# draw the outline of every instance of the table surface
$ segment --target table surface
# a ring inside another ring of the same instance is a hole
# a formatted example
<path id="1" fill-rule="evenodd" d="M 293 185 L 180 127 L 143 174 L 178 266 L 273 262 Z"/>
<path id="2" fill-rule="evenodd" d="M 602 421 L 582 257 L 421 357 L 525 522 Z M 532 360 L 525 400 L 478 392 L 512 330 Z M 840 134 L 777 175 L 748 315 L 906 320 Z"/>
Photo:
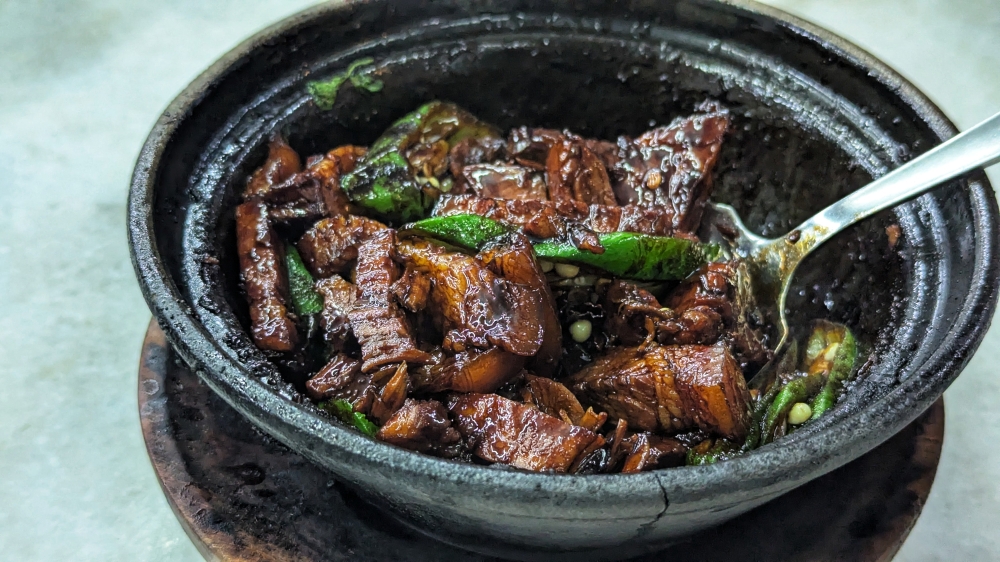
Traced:
<path id="1" fill-rule="evenodd" d="M 212 61 L 253 32 L 312 3 L 305 0 L 0 0 L 0 265 L 0 533 L 0 554 L 11 560 L 134 560 L 193 561 L 201 559 L 173 516 L 157 484 L 142 444 L 136 404 L 136 366 L 149 313 L 135 283 L 125 237 L 125 200 L 132 165 L 147 132 L 171 98 Z M 903 73 L 934 100 L 963 129 L 1000 109 L 1000 0 L 767 0 L 852 40 Z M 948 408 L 945 444 L 938 475 L 923 515 L 896 560 L 1000 560 L 1000 447 L 1000 410 L 991 402 L 999 397 L 1000 329 L 993 329 L 963 375 L 946 393 Z"/>

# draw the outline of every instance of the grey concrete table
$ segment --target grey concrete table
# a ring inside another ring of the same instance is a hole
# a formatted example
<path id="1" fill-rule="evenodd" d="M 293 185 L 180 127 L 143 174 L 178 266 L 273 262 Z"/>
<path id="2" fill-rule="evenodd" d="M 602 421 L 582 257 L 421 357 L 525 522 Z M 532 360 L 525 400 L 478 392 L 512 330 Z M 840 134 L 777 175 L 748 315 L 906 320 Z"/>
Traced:
<path id="1" fill-rule="evenodd" d="M 306 0 L 176 0 L 0 0 L 0 457 L 0 560 L 196 560 L 200 558 L 166 505 L 144 452 L 135 403 L 136 367 L 148 312 L 134 282 L 125 239 L 124 204 L 133 160 L 149 128 L 172 97 L 213 60 L 254 31 L 311 3 Z M 1000 0 L 767 0 L 852 39 L 913 80 L 963 128 L 1000 110 Z M 948 408 L 944 456 L 926 509 L 897 560 L 1000 560 L 1000 412 L 993 404 L 1000 396 L 1000 329 L 993 330 L 964 374 L 946 394 Z"/>

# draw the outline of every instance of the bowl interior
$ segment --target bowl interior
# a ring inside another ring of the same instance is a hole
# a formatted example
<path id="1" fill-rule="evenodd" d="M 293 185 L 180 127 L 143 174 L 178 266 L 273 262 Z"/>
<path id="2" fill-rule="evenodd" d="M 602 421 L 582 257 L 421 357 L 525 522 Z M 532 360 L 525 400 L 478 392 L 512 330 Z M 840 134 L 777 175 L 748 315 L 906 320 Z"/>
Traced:
<path id="1" fill-rule="evenodd" d="M 162 324 L 192 323 L 198 332 L 173 329 L 175 344 L 183 331 L 204 344 L 181 344 L 194 363 L 222 362 L 231 373 L 225 384 L 211 367 L 201 373 L 236 401 L 238 392 L 295 394 L 248 337 L 246 305 L 240 292 L 232 212 L 248 175 L 265 157 L 267 136 L 280 129 L 303 157 L 343 144 L 368 144 L 396 119 L 429 99 L 448 99 L 505 129 L 523 124 L 568 129 L 583 135 L 608 139 L 635 134 L 689 112 L 703 99 L 719 100 L 732 111 L 733 125 L 715 171 L 714 199 L 734 205 L 750 227 L 764 235 L 776 236 L 950 133 L 950 125 L 922 97 L 877 63 L 759 10 L 704 2 L 585 2 L 447 1 L 431 3 L 382 2 L 320 8 L 262 34 L 218 63 L 171 107 L 157 152 L 149 188 L 154 249 L 168 283 L 184 306 L 164 312 L 162 295 L 147 295 Z M 745 497 L 760 504 L 768 493 L 794 486 L 865 452 L 918 415 L 957 375 L 983 333 L 995 299 L 987 270 L 995 269 L 992 193 L 981 174 L 869 219 L 841 234 L 801 265 L 789 301 L 792 324 L 804 330 L 812 318 L 826 318 L 850 325 L 864 346 L 862 376 L 831 415 L 780 442 L 718 466 L 669 470 L 655 480 L 666 493 L 697 499 L 713 494 L 708 484 L 743 475 L 730 489 L 759 487 Z M 344 87 L 333 110 L 321 112 L 305 94 L 305 83 L 328 76 L 361 57 L 373 57 L 385 89 L 375 94 Z M 293 416 L 317 428 L 331 424 L 302 406 L 269 414 L 271 430 Z M 282 436 L 312 451 L 313 441 L 339 439 L 337 447 L 354 447 L 341 430 L 317 429 L 315 435 Z M 415 455 L 375 443 L 380 455 Z M 886 230 L 897 224 L 903 233 L 892 246 Z"/>

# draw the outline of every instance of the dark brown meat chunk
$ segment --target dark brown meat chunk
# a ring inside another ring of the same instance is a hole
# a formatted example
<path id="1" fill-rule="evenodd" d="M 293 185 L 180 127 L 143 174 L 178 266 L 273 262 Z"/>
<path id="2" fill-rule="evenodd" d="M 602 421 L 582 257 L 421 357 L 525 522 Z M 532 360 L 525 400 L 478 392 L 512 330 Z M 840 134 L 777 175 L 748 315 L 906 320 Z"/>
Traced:
<path id="1" fill-rule="evenodd" d="M 323 298 L 323 309 L 320 314 L 320 325 L 324 332 L 324 339 L 333 349 L 340 351 L 344 349 L 345 345 L 352 335 L 348 314 L 353 307 L 357 297 L 357 287 L 337 275 L 327 278 L 319 279 L 315 284 L 315 289 Z"/>
<path id="2" fill-rule="evenodd" d="M 410 384 L 407 365 L 404 361 L 397 366 L 393 375 L 384 385 L 374 399 L 370 412 L 371 417 L 375 419 L 377 423 L 384 424 L 397 410 L 401 408 L 407 396 Z M 373 379 L 378 379 L 378 375 L 373 375 Z"/>
<path id="3" fill-rule="evenodd" d="M 447 411 L 441 403 L 433 400 L 423 400 L 407 399 L 403 404 L 379 430 L 376 436 L 379 440 L 414 451 L 449 458 L 457 457 L 462 450 L 461 435 L 452 427 Z"/>
<path id="4" fill-rule="evenodd" d="M 555 307 L 555 301 L 544 274 L 535 258 L 533 247 L 528 239 L 521 233 L 512 233 L 497 240 L 486 247 L 477 257 L 492 271 L 507 280 L 530 288 L 540 297 L 543 317 L 543 341 L 537 353 L 528 361 L 528 368 L 534 372 L 543 376 L 553 376 L 558 368 L 562 353 L 562 328 Z"/>
<path id="5" fill-rule="evenodd" d="M 603 438 L 591 431 L 564 422 L 528 406 L 492 394 L 466 394 L 453 396 L 448 405 L 458 430 L 474 455 L 486 461 L 508 464 L 518 468 L 535 471 L 571 472 L 578 460 L 595 448 L 603 444 Z"/>
<path id="6" fill-rule="evenodd" d="M 626 441 L 626 446 L 630 446 L 630 451 L 621 470 L 622 473 L 634 473 L 652 469 L 676 467 L 684 464 L 688 447 L 676 439 L 645 433 L 636 434 Z"/>
<path id="7" fill-rule="evenodd" d="M 431 278 L 412 265 L 408 264 L 399 280 L 394 283 L 392 291 L 397 301 L 411 312 L 420 312 L 426 307 L 431 287 Z"/>
<path id="8" fill-rule="evenodd" d="M 445 334 L 443 346 L 446 350 L 457 353 L 472 347 L 484 349 L 494 345 L 517 355 L 528 356 L 536 354 L 543 342 L 544 322 L 542 296 L 529 287 L 507 281 L 493 273 L 478 260 L 465 254 L 449 252 L 439 246 L 423 240 L 407 240 L 399 243 L 399 253 L 407 264 L 427 273 L 432 280 L 428 308 L 439 328 Z"/>
<path id="9" fill-rule="evenodd" d="M 654 327 L 660 322 L 674 318 L 672 311 L 664 310 L 654 295 L 633 283 L 618 279 L 610 283 L 604 295 L 603 306 L 605 312 L 607 333 L 618 340 L 622 345 L 629 346 L 637 345 L 646 339 L 650 325 Z"/>
<path id="10" fill-rule="evenodd" d="M 525 358 L 495 347 L 485 351 L 473 350 L 458 353 L 453 355 L 441 354 L 434 363 L 426 365 L 415 371 L 412 382 L 414 391 L 435 393 L 445 391 L 472 392 L 487 393 L 492 392 L 521 372 L 525 362 Z"/>
<path id="11" fill-rule="evenodd" d="M 732 348 L 742 367 L 750 365 L 763 365 L 770 357 L 761 333 L 750 325 L 749 315 L 755 306 L 751 295 L 738 293 L 735 286 L 736 270 L 739 265 L 735 262 L 718 262 L 706 264 L 677 287 L 667 299 L 667 306 L 673 310 L 675 317 L 672 321 L 658 325 L 657 339 L 662 343 L 710 343 L 721 339 Z"/>
<path id="12" fill-rule="evenodd" d="M 470 137 L 457 142 L 449 151 L 450 171 L 453 177 L 457 179 L 463 176 L 464 169 L 468 166 L 493 162 L 503 157 L 505 153 L 505 142 L 503 138 L 492 136 L 482 136 L 478 137 Z"/>
<path id="13" fill-rule="evenodd" d="M 248 181 L 247 186 L 243 194 L 244 200 L 260 199 L 265 197 L 277 186 L 294 174 L 301 170 L 301 161 L 299 155 L 291 148 L 280 134 L 274 134 L 271 139 L 268 148 L 268 156 L 263 165 L 252 174 Z"/>
<path id="14" fill-rule="evenodd" d="M 605 166 L 607 170 L 613 169 L 620 162 L 619 152 L 619 148 L 615 143 L 601 140 L 583 138 L 582 141 L 585 147 L 595 154 Z"/>
<path id="15" fill-rule="evenodd" d="M 296 346 L 298 339 L 295 323 L 288 317 L 288 282 L 283 263 L 283 248 L 269 221 L 266 207 L 263 203 L 250 201 L 236 208 L 236 238 L 242 278 L 249 305 L 253 338 L 259 348 L 276 351 L 291 351 Z"/>
<path id="16" fill-rule="evenodd" d="M 347 145 L 335 149 L 322 156 L 310 158 L 306 169 L 291 176 L 271 189 L 263 198 L 269 203 L 271 218 L 278 222 L 286 222 L 298 219 L 303 220 L 316 220 L 324 216 L 337 216 L 349 214 L 350 208 L 349 200 L 340 187 L 340 179 L 342 175 L 353 171 L 358 160 L 367 150 L 362 147 Z"/>
<path id="17" fill-rule="evenodd" d="M 652 344 L 639 347 L 620 347 L 613 350 L 573 376 L 569 382 L 574 393 L 585 403 L 606 411 L 612 419 L 625 419 L 631 428 L 642 431 L 678 431 L 697 427 L 729 438 L 738 439 L 745 436 L 750 422 L 748 413 L 749 395 L 740 368 L 726 348 L 719 346 L 662 346 Z"/>
<path id="18" fill-rule="evenodd" d="M 373 383 L 371 374 L 362 373 L 360 362 L 342 353 L 335 356 L 314 376 L 306 382 L 306 392 L 309 397 L 318 402 L 335 399 L 342 399 L 351 403 L 357 412 L 368 413 L 375 397 L 376 389 Z"/>
<path id="19" fill-rule="evenodd" d="M 615 206 L 599 205 L 590 205 L 588 216 L 584 220 L 584 224 L 596 233 L 628 232 L 659 236 L 676 236 L 694 239 L 694 236 L 684 232 L 678 232 L 674 229 L 671 210 L 665 207 L 652 205 L 647 207 L 636 205 Z"/>
<path id="20" fill-rule="evenodd" d="M 585 410 L 573 393 L 564 385 L 549 378 L 525 374 L 525 385 L 522 392 L 525 403 L 534 405 L 542 412 L 567 422 L 596 432 L 606 421 L 608 416 L 605 412 L 597 413 L 591 407 Z"/>
<path id="21" fill-rule="evenodd" d="M 694 232 L 698 228 L 704 207 L 711 190 L 711 171 L 720 152 L 721 143 L 729 124 L 729 112 L 714 103 L 704 103 L 696 114 L 676 120 L 667 126 L 651 130 L 634 140 L 623 137 L 619 140 L 619 160 L 612 170 L 614 178 L 614 191 L 620 204 L 657 205 L 670 209 L 675 231 Z"/>
<path id="22" fill-rule="evenodd" d="M 506 150 L 509 158 L 519 164 L 540 171 L 545 171 L 547 162 L 551 148 L 565 139 L 565 135 L 560 131 L 549 129 L 522 127 L 511 130 L 508 137 Z"/>
<path id="23" fill-rule="evenodd" d="M 326 277 L 339 273 L 345 273 L 357 257 L 360 244 L 378 232 L 387 228 L 384 224 L 364 217 L 349 215 L 342 215 L 321 220 L 303 235 L 297 244 L 300 254 L 312 273 L 318 277 Z"/>
<path id="24" fill-rule="evenodd" d="M 546 184 L 541 174 L 527 168 L 516 165 L 499 163 L 495 164 L 479 164 L 466 166 L 463 170 L 462 175 L 457 177 L 461 189 L 460 193 L 466 193 L 471 192 L 480 197 L 523 200 L 548 200 L 548 193 Z"/>
<path id="25" fill-rule="evenodd" d="M 675 388 L 687 414 L 691 417 L 698 428 L 735 440 L 744 438 L 749 428 L 750 420 L 749 406 L 750 398 L 740 367 L 725 346 L 667 346 L 676 373 Z"/>
<path id="26" fill-rule="evenodd" d="M 362 348 L 363 371 L 371 372 L 385 365 L 407 361 L 422 363 L 430 362 L 430 356 L 416 347 L 405 315 L 392 298 L 392 285 L 399 278 L 398 267 L 392 258 L 396 255 L 395 230 L 385 229 L 375 233 L 360 245 L 358 252 L 357 275 L 358 298 L 353 309 L 348 313 L 351 326 Z"/>
<path id="27" fill-rule="evenodd" d="M 591 151 L 578 136 L 565 136 L 563 140 L 553 145 L 547 156 L 546 165 L 546 181 L 550 198 L 558 202 L 576 202 L 588 205 L 618 205 L 611 187 L 607 170 L 600 158 Z"/>

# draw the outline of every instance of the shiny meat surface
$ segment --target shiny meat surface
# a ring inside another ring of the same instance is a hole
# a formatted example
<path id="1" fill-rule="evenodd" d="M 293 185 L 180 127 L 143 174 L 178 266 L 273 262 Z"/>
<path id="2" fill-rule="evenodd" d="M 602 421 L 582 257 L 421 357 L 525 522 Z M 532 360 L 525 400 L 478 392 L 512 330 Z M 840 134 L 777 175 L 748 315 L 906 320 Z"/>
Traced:
<path id="1" fill-rule="evenodd" d="M 452 147 L 449 153 L 450 171 L 453 177 L 457 179 L 462 177 L 465 167 L 478 164 L 492 162 L 502 157 L 505 153 L 505 140 L 499 137 L 487 136 L 483 137 L 471 137 L 461 140 Z"/>
<path id="2" fill-rule="evenodd" d="M 445 391 L 472 392 L 486 393 L 494 391 L 521 371 L 525 363 L 525 358 L 496 347 L 484 351 L 471 350 L 451 355 L 441 353 L 433 363 L 426 365 L 414 372 L 413 385 L 416 391 L 433 393 Z"/>
<path id="3" fill-rule="evenodd" d="M 294 174 L 300 171 L 302 166 L 300 156 L 287 143 L 280 134 L 276 134 L 271 138 L 268 148 L 268 156 L 263 165 L 252 174 L 248 181 L 247 186 L 243 194 L 244 200 L 259 199 L 265 197 L 277 186 Z"/>
<path id="4" fill-rule="evenodd" d="M 674 467 L 683 465 L 688 448 L 678 440 L 643 432 L 634 435 L 624 443 L 626 447 L 630 446 L 630 450 L 621 469 L 621 473 L 634 473 L 653 469 Z"/>
<path id="5" fill-rule="evenodd" d="M 530 375 L 525 375 L 526 384 L 523 391 L 524 403 L 534 405 L 542 412 L 577 426 L 583 427 L 595 432 L 607 421 L 607 414 L 603 412 L 597 413 L 591 408 L 585 410 L 576 397 L 566 386 L 552 379 Z"/>
<path id="6" fill-rule="evenodd" d="M 473 347 L 484 349 L 495 345 L 515 354 L 525 356 L 534 355 L 543 343 L 543 297 L 529 287 L 508 281 L 491 272 L 482 262 L 468 255 L 444 250 L 441 246 L 423 240 L 406 240 L 399 243 L 399 253 L 405 262 L 427 273 L 432 280 L 428 307 L 444 335 L 443 347 L 450 352 L 460 352 Z"/>
<path id="7" fill-rule="evenodd" d="M 433 400 L 424 400 L 406 399 L 402 405 L 385 423 L 378 431 L 377 438 L 385 442 L 414 451 L 450 458 L 458 456 L 462 450 L 461 436 L 451 423 L 448 412 L 440 402 Z"/>
<path id="8" fill-rule="evenodd" d="M 615 193 L 620 204 L 658 205 L 670 209 L 674 230 L 693 233 L 698 228 L 703 210 L 711 189 L 710 173 L 718 157 L 722 141 L 730 122 L 728 111 L 717 104 L 707 102 L 699 107 L 699 112 L 691 116 L 677 119 L 667 126 L 654 129 L 633 140 L 623 137 L 619 139 L 619 160 L 612 170 Z"/>
<path id="9" fill-rule="evenodd" d="M 673 324 L 664 324 L 658 337 L 660 343 L 712 343 L 721 337 L 732 349 L 742 368 L 753 365 L 760 366 L 769 361 L 770 353 L 764 343 L 760 329 L 751 325 L 750 314 L 753 307 L 753 302 L 741 302 L 734 285 L 736 275 L 734 262 L 707 263 L 677 287 L 667 299 L 667 305 L 677 314 Z"/>
<path id="10" fill-rule="evenodd" d="M 590 205 L 588 215 L 583 221 L 586 226 L 596 233 L 628 232 L 660 236 L 670 236 L 691 237 L 688 233 L 675 231 L 672 218 L 672 214 L 667 208 L 656 206 L 627 205 L 623 206 L 603 205 Z"/>
<path id="11" fill-rule="evenodd" d="M 477 164 L 465 167 L 458 181 L 462 193 L 470 192 L 480 197 L 523 200 L 548 200 L 548 193 L 545 181 L 541 174 L 528 168 L 517 165 L 503 164 Z"/>
<path id="12" fill-rule="evenodd" d="M 545 277 L 535 257 L 533 248 L 526 237 L 519 233 L 512 233 L 489 244 L 477 257 L 493 272 L 511 282 L 529 287 L 541 299 L 543 338 L 540 348 L 528 362 L 528 368 L 539 375 L 552 376 L 556 372 L 562 352 L 562 327 L 556 312 L 554 299 Z"/>
<path id="13" fill-rule="evenodd" d="M 637 347 L 620 347 L 613 350 L 570 378 L 570 387 L 583 403 L 607 412 L 612 419 L 626 419 L 630 428 L 642 431 L 676 431 L 697 428 L 734 438 L 745 436 L 749 426 L 749 396 L 741 370 L 726 348 L 718 346 L 664 346 L 650 344 Z"/>
<path id="14" fill-rule="evenodd" d="M 361 363 L 345 354 L 338 354 L 331 359 L 318 373 L 306 382 L 306 391 L 308 396 L 314 400 L 321 401 L 336 399 L 344 399 L 351 403 L 357 411 L 365 413 L 369 411 L 375 396 L 375 389 L 371 375 L 361 372 Z"/>
<path id="15" fill-rule="evenodd" d="M 346 343 L 352 336 L 348 314 L 353 307 L 357 297 L 357 287 L 337 275 L 318 280 L 315 284 L 315 289 L 323 297 L 323 308 L 320 314 L 320 325 L 323 330 L 325 341 L 335 350 L 342 351 Z"/>
<path id="16" fill-rule="evenodd" d="M 396 411 L 400 409 L 406 399 L 409 387 L 408 364 L 404 362 L 397 366 L 392 377 L 387 381 L 375 397 L 371 408 L 370 415 L 378 424 L 384 424 Z M 373 375 L 373 379 L 379 377 Z"/>
<path id="17" fill-rule="evenodd" d="M 266 205 L 252 201 L 239 205 L 236 210 L 236 236 L 241 275 L 249 305 L 253 338 L 259 348 L 277 351 L 290 351 L 295 348 L 298 340 L 296 325 L 289 317 L 288 304 L 288 280 L 284 267 L 282 242 L 273 230 L 268 217 Z"/>
<path id="18" fill-rule="evenodd" d="M 358 252 L 357 275 L 358 299 L 349 313 L 349 320 L 362 349 L 363 371 L 371 372 L 385 365 L 405 361 L 424 363 L 430 361 L 430 355 L 416 348 L 406 316 L 392 298 L 392 286 L 399 276 L 398 267 L 393 260 L 395 253 L 395 230 L 385 229 L 374 234 L 359 246 Z"/>
<path id="19" fill-rule="evenodd" d="M 400 278 L 393 284 L 392 291 L 397 301 L 404 307 L 412 312 L 420 312 L 426 308 L 431 288 L 431 277 L 409 263 Z"/>
<path id="20" fill-rule="evenodd" d="M 664 309 L 654 295 L 633 283 L 619 279 L 611 282 L 606 290 L 603 301 L 608 333 L 617 339 L 622 345 L 633 346 L 642 343 L 646 338 L 651 326 L 654 330 L 657 323 L 672 319 L 675 315 L 670 311 Z"/>
<path id="21" fill-rule="evenodd" d="M 539 128 L 531 128 L 522 126 L 511 131 L 508 137 L 506 150 L 510 159 L 519 164 L 540 171 L 545 171 L 550 149 L 565 138 L 562 132 L 556 130 Z"/>
<path id="22" fill-rule="evenodd" d="M 592 152 L 578 136 L 565 136 L 560 142 L 554 144 L 547 155 L 546 164 L 546 181 L 551 199 L 558 202 L 576 202 L 588 205 L 617 205 L 606 167 L 599 157 Z"/>
<path id="23" fill-rule="evenodd" d="M 350 203 L 340 187 L 340 179 L 342 175 L 351 172 L 355 167 L 358 159 L 365 154 L 366 148 L 347 145 L 335 149 L 322 156 L 309 158 L 306 169 L 292 175 L 271 189 L 263 198 L 269 203 L 271 218 L 278 222 L 287 222 L 298 219 L 305 220 L 316 220 L 325 216 L 336 216 L 345 215 L 350 212 Z"/>
<path id="24" fill-rule="evenodd" d="M 744 438 L 749 428 L 750 420 L 749 408 L 750 398 L 740 367 L 725 346 L 666 346 L 676 370 L 675 388 L 685 411 L 699 428 L 736 440 Z"/>
<path id="25" fill-rule="evenodd" d="M 537 471 L 571 472 L 578 460 L 591 450 L 603 444 L 603 438 L 589 430 L 569 424 L 523 404 L 495 395 L 469 393 L 451 396 L 449 407 L 456 426 L 472 453 L 485 461 L 505 463 L 518 468 Z"/>
<path id="26" fill-rule="evenodd" d="M 356 215 L 340 215 L 319 221 L 301 237 L 298 243 L 299 252 L 312 273 L 318 277 L 325 277 L 340 273 L 345 273 L 357 258 L 359 245 L 377 232 L 385 230 L 387 226 L 377 221 Z"/>

